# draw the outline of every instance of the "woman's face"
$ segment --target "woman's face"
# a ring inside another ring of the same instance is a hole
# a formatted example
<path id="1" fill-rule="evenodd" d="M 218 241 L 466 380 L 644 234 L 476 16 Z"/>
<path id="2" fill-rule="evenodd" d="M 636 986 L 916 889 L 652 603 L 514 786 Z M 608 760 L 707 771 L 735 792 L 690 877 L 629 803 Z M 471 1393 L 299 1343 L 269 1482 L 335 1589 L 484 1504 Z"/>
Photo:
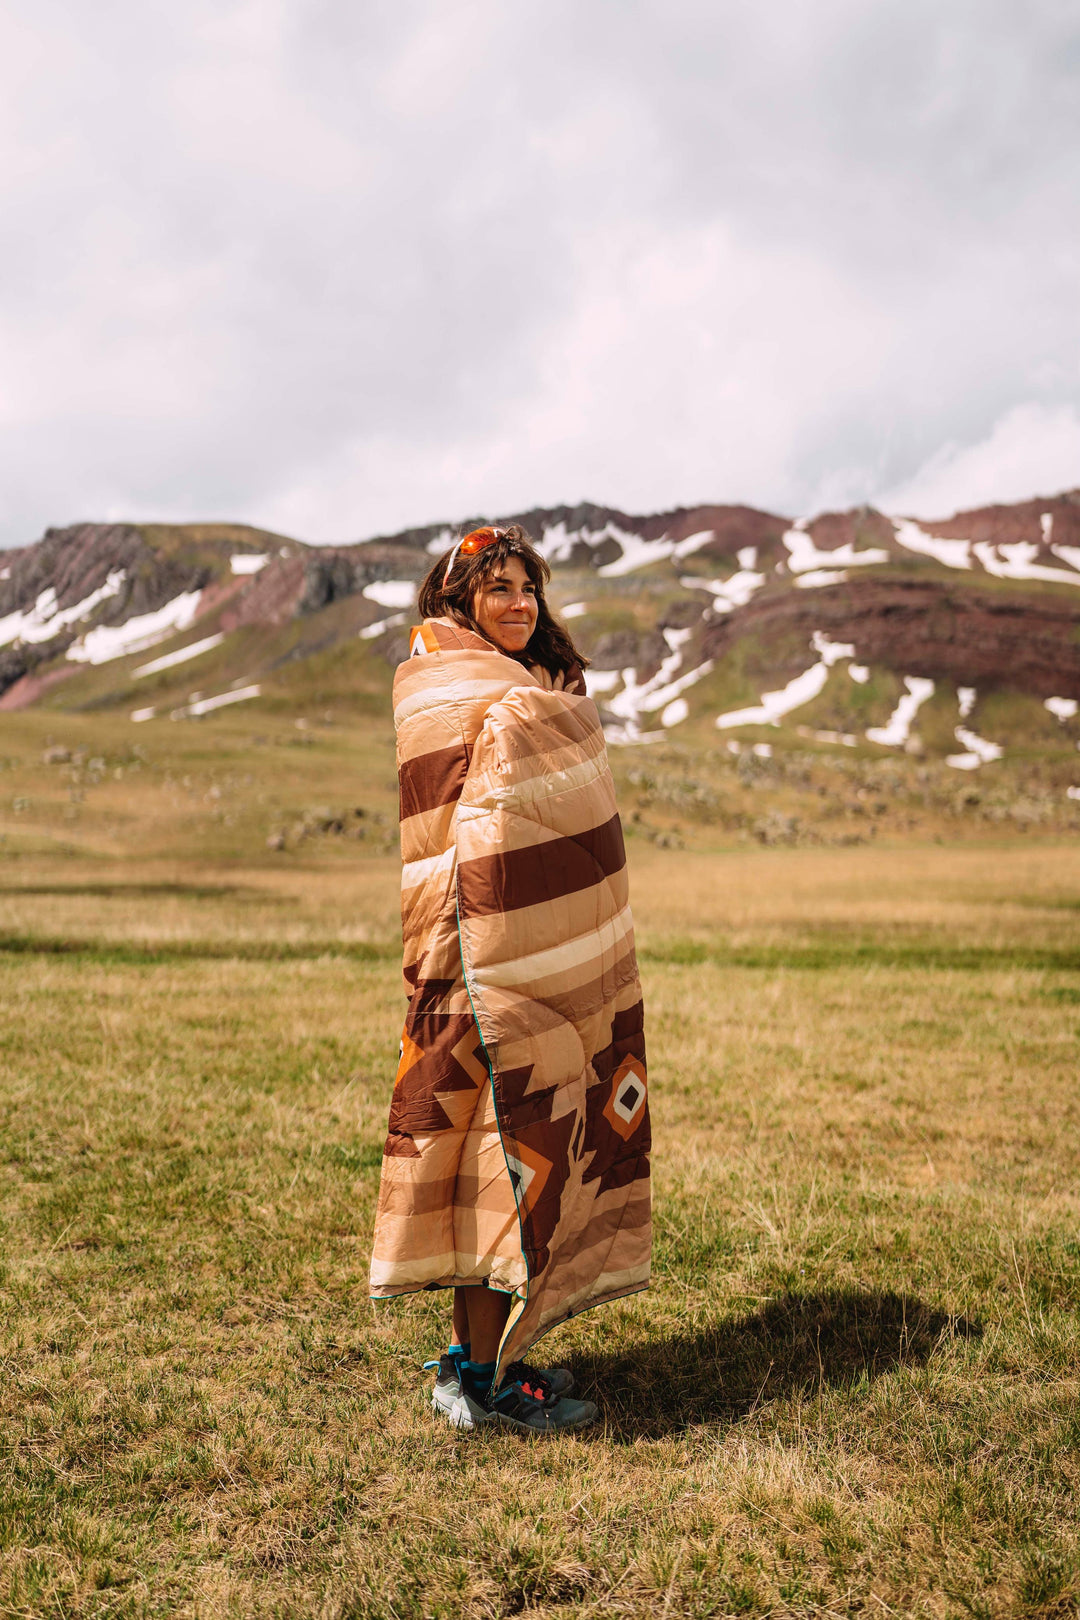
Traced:
<path id="1" fill-rule="evenodd" d="M 478 588 L 472 604 L 473 617 L 485 636 L 504 651 L 519 653 L 525 649 L 534 631 L 538 615 L 536 590 L 521 559 L 511 556 L 498 565 L 494 573 L 486 577 Z"/>

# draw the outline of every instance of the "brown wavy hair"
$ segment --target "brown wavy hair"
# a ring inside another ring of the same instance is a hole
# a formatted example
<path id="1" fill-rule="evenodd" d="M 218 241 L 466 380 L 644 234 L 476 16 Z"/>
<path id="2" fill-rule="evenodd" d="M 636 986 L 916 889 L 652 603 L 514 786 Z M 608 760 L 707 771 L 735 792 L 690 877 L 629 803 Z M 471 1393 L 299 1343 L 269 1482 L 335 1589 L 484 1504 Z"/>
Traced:
<path id="1" fill-rule="evenodd" d="M 502 528 L 471 531 L 479 536 L 495 535 L 495 540 L 469 556 L 458 552 L 447 580 L 446 575 L 452 551 L 446 551 L 432 566 L 418 590 L 418 609 L 424 618 L 451 617 L 487 639 L 473 615 L 472 605 L 478 588 L 510 557 L 518 557 L 535 589 L 538 612 L 536 626 L 524 650 L 504 654 L 526 665 L 540 665 L 553 676 L 566 673 L 576 665 L 584 670 L 591 662 L 576 647 L 566 628 L 555 619 L 547 603 L 545 589 L 552 575 L 548 564 L 532 544 L 524 527 L 514 524 Z"/>

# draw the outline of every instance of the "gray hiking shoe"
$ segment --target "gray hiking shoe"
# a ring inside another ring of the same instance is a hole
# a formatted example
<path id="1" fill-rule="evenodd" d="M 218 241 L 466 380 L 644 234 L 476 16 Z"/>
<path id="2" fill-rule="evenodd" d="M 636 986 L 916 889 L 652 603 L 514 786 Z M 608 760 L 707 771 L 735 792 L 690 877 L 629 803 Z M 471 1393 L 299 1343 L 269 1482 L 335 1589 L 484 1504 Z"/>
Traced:
<path id="1" fill-rule="evenodd" d="M 520 1361 L 507 1367 L 505 1378 L 498 1391 L 491 1396 L 487 1404 L 492 1417 L 501 1424 L 528 1434 L 552 1434 L 577 1430 L 593 1424 L 599 1415 L 595 1403 L 571 1399 L 556 1392 L 546 1375 Z"/>
<path id="2" fill-rule="evenodd" d="M 573 1373 L 567 1368 L 546 1368 L 537 1370 L 538 1376 L 547 1382 L 556 1396 L 563 1397 L 570 1394 L 576 1385 Z"/>
<path id="3" fill-rule="evenodd" d="M 467 1395 L 462 1387 L 458 1359 L 444 1354 L 438 1360 L 425 1363 L 424 1370 L 438 1369 L 431 1400 L 433 1411 L 446 1416 L 453 1426 L 471 1429 L 490 1422 L 491 1418 L 481 1404 Z"/>

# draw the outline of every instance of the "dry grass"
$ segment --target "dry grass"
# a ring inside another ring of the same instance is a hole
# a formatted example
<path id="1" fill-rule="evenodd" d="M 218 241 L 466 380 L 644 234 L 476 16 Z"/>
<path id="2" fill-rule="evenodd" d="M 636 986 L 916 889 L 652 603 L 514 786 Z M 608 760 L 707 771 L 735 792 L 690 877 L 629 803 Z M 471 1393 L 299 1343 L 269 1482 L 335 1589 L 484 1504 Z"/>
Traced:
<path id="1" fill-rule="evenodd" d="M 333 844 L 226 866 L 210 850 L 169 858 L 158 828 L 140 856 L 13 835 L 0 893 L 0 1277 L 0 1613 L 31 1616 L 425 1616 L 1070 1615 L 1080 1600 L 1077 1517 L 1080 1215 L 1076 1039 L 1080 1023 L 1080 856 L 1068 848 L 784 850 L 704 855 L 634 844 L 635 897 L 644 948 L 656 1129 L 656 1283 L 650 1293 L 580 1318 L 546 1342 L 603 1406 L 602 1429 L 542 1446 L 507 1436 L 459 1438 L 430 1419 L 419 1364 L 443 1340 L 448 1302 L 430 1295 L 372 1310 L 365 1293 L 367 1248 L 402 1000 L 393 948 L 396 863 L 364 846 Z"/>

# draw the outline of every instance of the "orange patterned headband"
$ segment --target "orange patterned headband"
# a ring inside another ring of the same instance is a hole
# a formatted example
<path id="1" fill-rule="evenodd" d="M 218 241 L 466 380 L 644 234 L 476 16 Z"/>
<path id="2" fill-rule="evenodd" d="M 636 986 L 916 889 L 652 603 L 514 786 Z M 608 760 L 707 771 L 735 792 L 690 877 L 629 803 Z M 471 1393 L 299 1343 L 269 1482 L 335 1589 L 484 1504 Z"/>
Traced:
<path id="1" fill-rule="evenodd" d="M 503 530 L 491 527 L 484 527 L 471 532 L 455 545 L 451 553 L 444 576 L 443 589 L 447 586 L 451 572 L 458 555 L 471 556 L 502 538 L 504 534 Z"/>

